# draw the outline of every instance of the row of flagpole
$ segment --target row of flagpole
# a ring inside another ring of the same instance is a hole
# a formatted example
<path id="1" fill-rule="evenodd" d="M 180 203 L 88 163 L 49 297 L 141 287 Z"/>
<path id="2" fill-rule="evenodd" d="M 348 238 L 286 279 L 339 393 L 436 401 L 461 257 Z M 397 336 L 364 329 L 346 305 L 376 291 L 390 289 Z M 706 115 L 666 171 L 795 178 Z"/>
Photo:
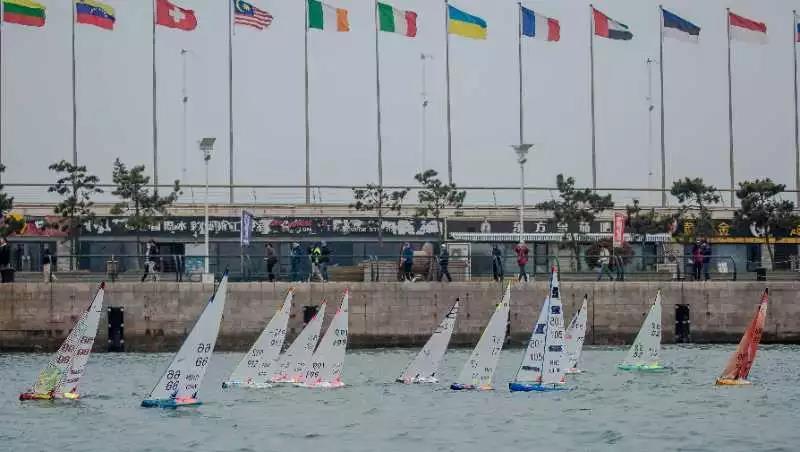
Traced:
<path id="1" fill-rule="evenodd" d="M 229 114 L 229 158 L 230 202 L 234 202 L 234 127 L 233 104 L 233 2 L 229 2 L 228 12 Z M 383 187 L 383 171 L 380 66 L 380 34 L 378 0 L 374 0 L 376 81 L 376 112 L 378 175 L 378 186 Z M 662 205 L 666 206 L 666 157 L 664 83 L 664 8 L 659 6 L 661 14 L 660 29 L 659 61 L 660 69 L 661 175 Z M 449 0 L 444 0 L 445 16 L 446 109 L 448 168 L 448 181 L 453 181 L 450 63 Z M 592 188 L 597 190 L 596 120 L 594 58 L 594 43 L 595 29 L 594 6 L 590 4 L 592 19 L 590 23 L 590 80 L 591 136 L 592 168 Z M 734 205 L 735 183 L 733 94 L 730 8 L 727 12 L 728 55 L 729 147 L 730 193 L 732 206 Z M 310 174 L 310 132 L 309 91 L 309 47 L 308 2 L 306 2 L 305 59 L 305 117 L 306 203 L 310 202 L 311 179 Z M 153 173 L 154 185 L 158 186 L 158 144 L 156 34 L 156 0 L 152 0 L 153 14 L 152 34 L 153 130 Z M 798 110 L 798 79 L 797 32 L 798 14 L 793 10 L 794 87 L 795 125 L 795 186 L 800 190 L 800 114 Z M 76 24 L 76 9 L 72 8 L 73 15 L 71 35 L 72 65 L 72 157 L 74 165 L 78 162 L 77 109 Z M 521 1 L 518 5 L 519 121 L 519 141 L 524 144 L 524 83 L 522 39 L 523 35 L 523 9 Z M 0 28 L 3 21 L 4 8 L 0 8 Z M 800 204 L 800 191 L 796 196 Z M 0 52 L 3 43 L 0 39 Z"/>

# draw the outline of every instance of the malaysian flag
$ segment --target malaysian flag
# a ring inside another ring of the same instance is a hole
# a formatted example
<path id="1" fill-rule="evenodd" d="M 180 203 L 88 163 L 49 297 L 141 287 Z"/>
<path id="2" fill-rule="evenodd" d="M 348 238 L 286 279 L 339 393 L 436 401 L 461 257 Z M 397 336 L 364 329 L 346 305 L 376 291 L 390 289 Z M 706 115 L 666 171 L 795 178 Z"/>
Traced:
<path id="1" fill-rule="evenodd" d="M 273 16 L 268 12 L 253 6 L 253 5 L 242 0 L 233 0 L 235 11 L 234 23 L 253 27 L 262 30 L 269 26 L 273 20 Z"/>

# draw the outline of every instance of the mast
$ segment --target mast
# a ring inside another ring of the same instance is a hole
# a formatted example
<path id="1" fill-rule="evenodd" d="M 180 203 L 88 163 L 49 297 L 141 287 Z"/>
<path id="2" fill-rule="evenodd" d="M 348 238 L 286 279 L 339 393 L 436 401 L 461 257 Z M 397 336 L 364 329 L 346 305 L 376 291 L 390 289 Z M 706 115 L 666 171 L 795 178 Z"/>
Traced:
<path id="1" fill-rule="evenodd" d="M 591 140 L 592 162 L 592 187 L 595 191 L 597 188 L 597 178 L 596 155 L 596 136 L 595 103 L 595 86 L 594 63 L 594 35 L 595 31 L 594 16 L 594 8 L 592 4 L 590 4 L 591 19 L 590 24 L 590 93 L 591 115 Z"/>
<path id="2" fill-rule="evenodd" d="M 446 96 L 447 100 L 446 104 L 447 136 L 448 170 L 448 182 L 453 183 L 452 141 L 451 107 L 450 60 L 450 44 L 449 21 L 449 7 L 448 0 L 445 0 L 445 24 L 446 46 L 445 52 L 446 72 Z"/>
<path id="3" fill-rule="evenodd" d="M 666 208 L 667 204 L 666 181 L 666 157 L 665 134 L 665 113 L 664 90 L 664 19 L 663 6 L 659 4 L 659 9 L 661 14 L 660 21 L 660 39 L 659 54 L 660 80 L 660 140 L 661 162 L 661 206 Z"/>
<path id="4" fill-rule="evenodd" d="M 727 32 L 728 58 L 727 62 L 728 76 L 729 114 L 729 159 L 730 181 L 730 206 L 735 207 L 735 178 L 734 155 L 734 127 L 733 122 L 732 89 L 732 74 L 731 51 L 731 40 L 730 17 L 730 8 L 726 9 Z"/>

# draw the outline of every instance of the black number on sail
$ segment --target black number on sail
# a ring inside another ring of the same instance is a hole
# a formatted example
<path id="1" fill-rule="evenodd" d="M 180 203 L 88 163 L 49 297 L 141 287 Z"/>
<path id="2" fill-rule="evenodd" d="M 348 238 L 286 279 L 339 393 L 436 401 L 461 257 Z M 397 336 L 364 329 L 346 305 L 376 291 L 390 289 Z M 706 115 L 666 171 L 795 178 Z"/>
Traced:
<path id="1" fill-rule="evenodd" d="M 209 342 L 208 344 L 200 343 L 197 348 L 197 353 L 209 353 L 211 349 L 211 345 Z"/>
<path id="2" fill-rule="evenodd" d="M 208 357 L 204 357 L 200 358 L 197 358 L 195 365 L 197 367 L 201 367 L 205 366 L 208 362 Z"/>

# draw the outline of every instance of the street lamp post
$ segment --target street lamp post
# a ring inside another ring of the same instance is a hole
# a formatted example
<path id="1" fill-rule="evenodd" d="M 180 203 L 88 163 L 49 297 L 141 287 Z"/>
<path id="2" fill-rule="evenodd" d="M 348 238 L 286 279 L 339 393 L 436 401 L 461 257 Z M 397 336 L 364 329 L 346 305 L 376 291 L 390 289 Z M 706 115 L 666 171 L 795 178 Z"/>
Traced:
<path id="1" fill-rule="evenodd" d="M 533 146 L 532 144 L 521 144 L 517 145 L 511 145 L 517 155 L 517 162 L 519 163 L 521 172 L 520 187 L 521 202 L 519 211 L 520 215 L 520 242 L 524 242 L 524 217 L 525 195 L 525 179 L 524 166 L 527 161 L 527 154 Z"/>
<path id="2" fill-rule="evenodd" d="M 202 138 L 198 146 L 203 153 L 203 155 L 205 166 L 205 191 L 204 214 L 204 277 L 210 273 L 210 260 L 209 237 L 209 162 L 213 151 L 216 138 Z"/>

